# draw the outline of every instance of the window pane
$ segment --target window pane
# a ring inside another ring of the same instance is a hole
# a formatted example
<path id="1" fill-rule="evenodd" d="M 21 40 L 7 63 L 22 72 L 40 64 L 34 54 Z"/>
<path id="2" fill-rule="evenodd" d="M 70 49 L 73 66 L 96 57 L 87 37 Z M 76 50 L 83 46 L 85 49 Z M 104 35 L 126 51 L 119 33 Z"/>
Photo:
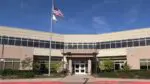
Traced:
<path id="1" fill-rule="evenodd" d="M 115 42 L 111 42 L 111 48 L 116 48 L 116 46 Z"/>
<path id="2" fill-rule="evenodd" d="M 150 39 L 147 39 L 146 41 L 147 45 L 150 45 Z"/>
<path id="3" fill-rule="evenodd" d="M 51 47 L 54 49 L 56 49 L 56 44 L 53 40 L 51 43 Z"/>
<path id="4" fill-rule="evenodd" d="M 8 44 L 8 37 L 4 36 L 2 38 L 2 44 Z"/>
<path id="5" fill-rule="evenodd" d="M 13 62 L 13 69 L 18 70 L 20 66 L 20 62 Z"/>
<path id="6" fill-rule="evenodd" d="M 16 46 L 20 46 L 21 44 L 21 39 L 19 40 L 18 38 L 15 43 Z"/>
<path id="7" fill-rule="evenodd" d="M 29 47 L 33 47 L 34 45 L 33 44 L 33 40 L 28 40 L 28 45 Z"/>
<path id="8" fill-rule="evenodd" d="M 73 43 L 73 49 L 77 49 L 77 44 Z"/>
<path id="9" fill-rule="evenodd" d="M 106 49 L 110 48 L 110 43 L 107 43 L 106 45 Z"/>
<path id="10" fill-rule="evenodd" d="M 13 69 L 12 62 L 5 62 L 5 69 Z"/>
<path id="11" fill-rule="evenodd" d="M 82 44 L 79 43 L 78 45 L 78 49 L 82 49 Z"/>
<path id="12" fill-rule="evenodd" d="M 48 40 L 45 44 L 45 48 L 49 48 L 49 45 L 50 47 Z"/>
<path id="13" fill-rule="evenodd" d="M 137 40 L 132 41 L 134 42 L 134 46 L 139 46 L 139 41 Z"/>
<path id="14" fill-rule="evenodd" d="M 9 39 L 9 45 L 14 45 L 15 44 L 15 40 L 13 39 Z"/>
<path id="15" fill-rule="evenodd" d="M 140 46 L 145 46 L 145 39 L 140 39 Z"/>
<path id="16" fill-rule="evenodd" d="M 39 47 L 40 45 L 40 48 L 44 48 L 44 42 L 42 41 L 38 42 L 40 43 Z"/>
<path id="17" fill-rule="evenodd" d="M 38 40 L 34 40 L 34 47 L 39 47 L 39 41 Z"/>
<path id="18" fill-rule="evenodd" d="M 121 48 L 121 42 L 116 42 L 116 48 Z"/>
<path id="19" fill-rule="evenodd" d="M 127 41 L 122 41 L 122 47 L 127 47 Z"/>
<path id="20" fill-rule="evenodd" d="M 27 46 L 27 40 L 23 40 L 22 42 L 22 46 Z"/>
<path id="21" fill-rule="evenodd" d="M 94 46 L 91 42 L 89 45 L 89 49 L 94 49 Z"/>
<path id="22" fill-rule="evenodd" d="M 140 62 L 140 69 L 145 70 L 147 70 L 147 62 Z"/>
<path id="23" fill-rule="evenodd" d="M 1 37 L 0 35 L 0 37 L 0 45 L 2 40 Z"/>
<path id="24" fill-rule="evenodd" d="M 105 43 L 103 41 L 101 44 L 101 49 L 105 49 Z"/>
<path id="25" fill-rule="evenodd" d="M 126 42 L 128 43 L 128 47 L 132 47 L 133 46 L 133 42 L 132 41 L 128 41 L 130 42 Z"/>
<path id="26" fill-rule="evenodd" d="M 97 49 L 100 49 L 100 43 L 97 43 L 96 46 Z"/>
<path id="27" fill-rule="evenodd" d="M 87 49 L 88 47 L 89 46 L 85 43 L 84 42 L 83 49 Z"/>
<path id="28" fill-rule="evenodd" d="M 64 49 L 64 44 L 65 43 L 61 42 L 61 49 Z M 77 50 L 77 46 L 76 44 L 76 48 Z"/>
<path id="29" fill-rule="evenodd" d="M 60 47 L 60 42 L 56 42 L 56 49 L 60 49 L 61 45 Z"/>
<path id="30" fill-rule="evenodd" d="M 4 65 L 4 62 L 0 62 L 0 70 L 2 70 Z"/>
<path id="31" fill-rule="evenodd" d="M 68 44 L 68 49 L 72 49 L 72 45 L 70 44 Z"/>

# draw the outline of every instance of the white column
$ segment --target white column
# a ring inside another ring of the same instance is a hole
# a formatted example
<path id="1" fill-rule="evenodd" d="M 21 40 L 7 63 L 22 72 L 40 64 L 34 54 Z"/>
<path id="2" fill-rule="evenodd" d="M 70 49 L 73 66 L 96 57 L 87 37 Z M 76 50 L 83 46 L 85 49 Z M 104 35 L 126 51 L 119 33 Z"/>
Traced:
<path id="1" fill-rule="evenodd" d="M 71 76 L 72 72 L 72 61 L 73 60 L 69 59 L 69 73 Z"/>
<path id="2" fill-rule="evenodd" d="M 91 59 L 88 59 L 88 74 L 91 75 Z"/>
<path id="3" fill-rule="evenodd" d="M 62 68 L 66 69 L 67 67 L 67 60 L 66 56 L 63 56 L 64 67 Z"/>

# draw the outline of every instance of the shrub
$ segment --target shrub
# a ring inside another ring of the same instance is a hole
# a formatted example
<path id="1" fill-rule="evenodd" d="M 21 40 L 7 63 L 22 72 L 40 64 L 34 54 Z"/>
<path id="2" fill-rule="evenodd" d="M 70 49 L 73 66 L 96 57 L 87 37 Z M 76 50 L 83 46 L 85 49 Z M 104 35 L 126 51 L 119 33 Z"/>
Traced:
<path id="1" fill-rule="evenodd" d="M 125 71 L 129 71 L 130 70 L 130 66 L 126 63 L 128 62 L 126 62 L 123 67 L 124 72 Z"/>
<path id="2" fill-rule="evenodd" d="M 32 58 L 28 57 L 26 58 L 25 59 L 21 61 L 22 65 L 23 70 L 24 69 L 33 67 L 32 66 Z"/>
<path id="3" fill-rule="evenodd" d="M 33 78 L 35 75 L 33 71 L 20 71 L 22 72 L 18 74 L 18 77 L 21 78 Z"/>
<path id="4" fill-rule="evenodd" d="M 105 71 L 109 71 L 113 70 L 114 66 L 114 64 L 112 60 L 108 59 L 101 61 L 99 65 L 99 67 L 100 69 Z"/>
<path id="5" fill-rule="evenodd" d="M 34 72 L 30 70 L 26 71 L 22 70 L 16 70 L 6 69 L 2 71 L 2 73 L 1 71 L 2 77 L 7 78 L 15 78 L 13 77 L 18 78 L 31 78 L 35 76 Z"/>
<path id="6" fill-rule="evenodd" d="M 145 79 L 149 79 L 150 77 L 149 73 L 150 75 L 150 71 L 149 70 L 145 71 L 147 70 L 128 70 L 130 71 L 125 72 L 127 71 L 122 71 L 108 72 L 100 72 L 98 76 L 101 77 L 115 78 L 136 78 Z"/>
<path id="7" fill-rule="evenodd" d="M 14 75 L 14 71 L 11 69 L 6 69 L 2 71 L 1 74 L 3 76 L 5 76 Z"/>
<path id="8" fill-rule="evenodd" d="M 52 61 L 50 67 L 51 65 L 51 73 L 58 73 L 60 68 L 61 67 L 63 63 L 61 62 Z M 46 66 L 48 67 L 48 63 Z"/>

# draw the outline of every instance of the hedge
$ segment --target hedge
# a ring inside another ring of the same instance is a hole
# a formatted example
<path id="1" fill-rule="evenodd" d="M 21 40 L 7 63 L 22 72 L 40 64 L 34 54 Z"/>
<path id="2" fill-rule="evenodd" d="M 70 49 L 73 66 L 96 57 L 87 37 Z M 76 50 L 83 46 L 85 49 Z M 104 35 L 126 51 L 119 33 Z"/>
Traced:
<path id="1" fill-rule="evenodd" d="M 35 74 L 33 71 L 29 70 L 16 70 L 6 69 L 2 71 L 0 71 L 0 75 L 4 78 L 32 78 L 36 75 Z"/>
<path id="2" fill-rule="evenodd" d="M 150 70 L 132 70 L 128 71 L 122 71 L 108 72 L 100 72 L 96 75 L 99 77 L 103 77 L 112 78 L 133 78 L 146 79 L 150 79 Z"/>

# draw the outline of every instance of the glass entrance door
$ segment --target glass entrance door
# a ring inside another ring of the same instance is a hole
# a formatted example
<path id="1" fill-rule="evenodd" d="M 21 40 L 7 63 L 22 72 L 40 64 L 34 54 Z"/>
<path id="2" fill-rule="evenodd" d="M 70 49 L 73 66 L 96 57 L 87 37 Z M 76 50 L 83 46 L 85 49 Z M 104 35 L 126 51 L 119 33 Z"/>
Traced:
<path id="1" fill-rule="evenodd" d="M 75 74 L 86 74 L 86 68 L 85 63 L 75 63 L 74 70 L 75 68 Z"/>

